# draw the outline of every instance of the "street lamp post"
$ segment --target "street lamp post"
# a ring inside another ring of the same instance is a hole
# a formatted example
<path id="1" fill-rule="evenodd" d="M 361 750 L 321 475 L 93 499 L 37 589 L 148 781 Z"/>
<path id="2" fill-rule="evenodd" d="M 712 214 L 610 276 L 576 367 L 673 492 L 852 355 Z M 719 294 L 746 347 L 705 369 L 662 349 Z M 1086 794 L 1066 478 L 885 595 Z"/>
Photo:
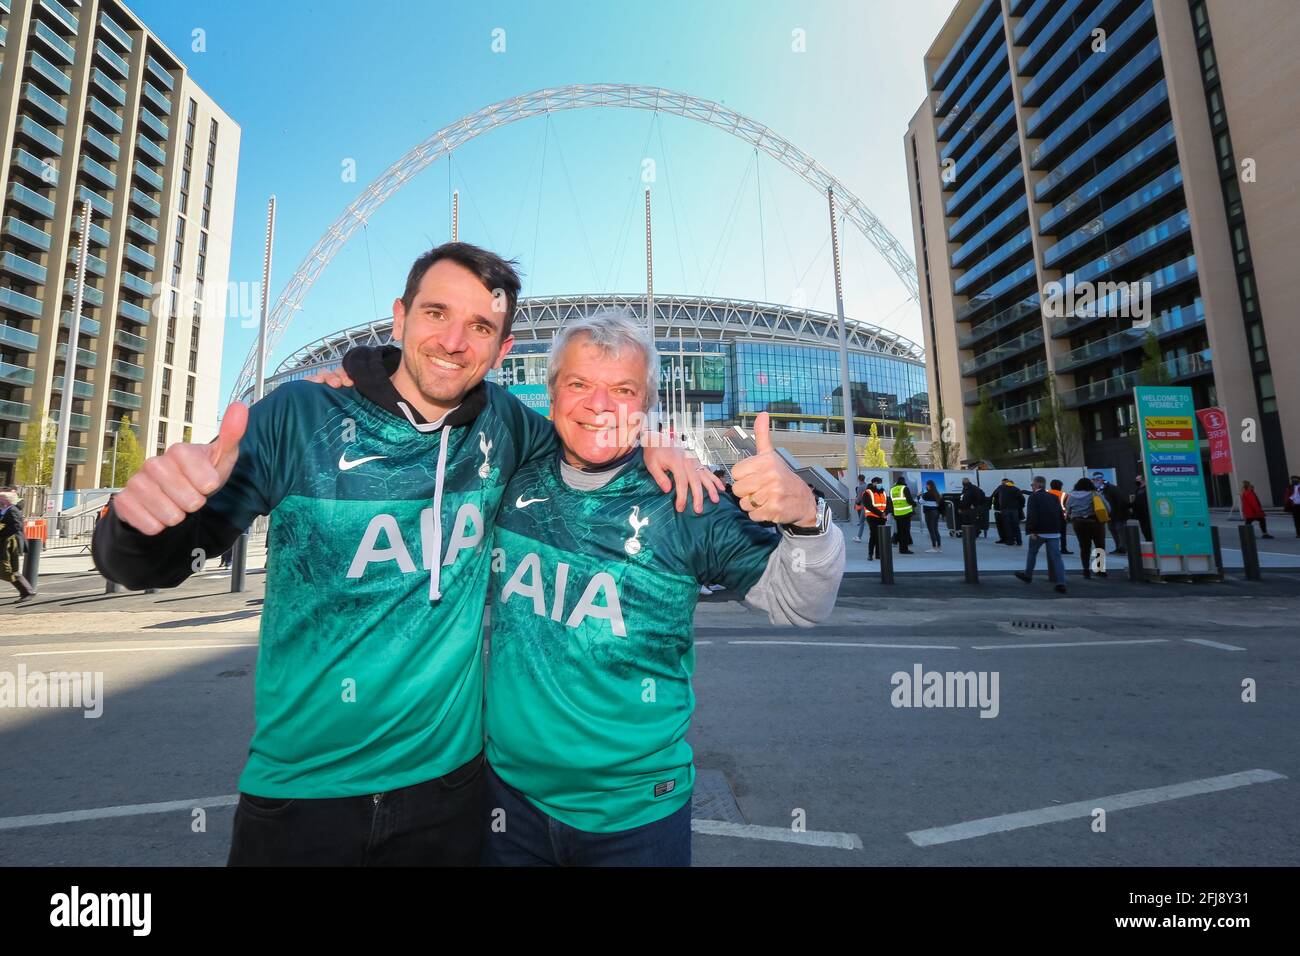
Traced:
<path id="1" fill-rule="evenodd" d="M 48 536 L 51 547 L 59 536 L 59 519 L 62 512 L 68 447 L 70 436 L 73 393 L 76 381 L 77 350 L 79 338 L 81 313 L 84 306 L 85 275 L 87 266 L 91 209 L 89 200 L 83 200 L 82 204 L 73 308 L 70 320 L 58 425 L 51 488 L 52 492 L 51 525 Z"/>

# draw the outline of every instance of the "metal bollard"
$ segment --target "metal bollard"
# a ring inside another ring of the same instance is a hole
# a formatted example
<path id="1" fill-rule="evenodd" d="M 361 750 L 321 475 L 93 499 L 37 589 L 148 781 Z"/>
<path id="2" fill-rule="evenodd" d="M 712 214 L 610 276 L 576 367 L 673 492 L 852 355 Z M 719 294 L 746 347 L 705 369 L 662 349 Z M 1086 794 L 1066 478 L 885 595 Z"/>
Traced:
<path id="1" fill-rule="evenodd" d="M 893 554 L 891 539 L 892 535 L 890 527 L 886 522 L 876 529 L 880 564 L 881 584 L 894 585 Z"/>
<path id="2" fill-rule="evenodd" d="M 245 578 L 248 537 L 248 533 L 242 533 L 233 546 L 231 570 L 231 593 L 239 593 L 246 590 Z"/>
<path id="3" fill-rule="evenodd" d="M 1128 569 L 1128 574 L 1130 582 L 1142 582 L 1145 578 L 1142 556 L 1142 547 L 1140 525 L 1135 521 L 1128 521 L 1125 527 L 1125 546 L 1127 551 Z"/>
<path id="4" fill-rule="evenodd" d="M 1221 577 L 1224 573 L 1224 567 L 1220 534 L 1219 528 L 1212 525 L 1210 529 L 1212 545 L 1213 556 L 1217 572 Z"/>
<path id="5" fill-rule="evenodd" d="M 958 528 L 957 521 L 957 511 L 955 502 L 949 500 L 946 502 L 945 523 L 951 536 Z"/>
<path id="6" fill-rule="evenodd" d="M 962 540 L 963 556 L 965 576 L 965 582 L 969 584 L 979 584 L 977 553 L 977 542 L 974 524 L 966 524 L 963 529 Z"/>
<path id="7" fill-rule="evenodd" d="M 1257 581 L 1261 579 L 1258 551 L 1253 525 L 1243 525 L 1238 528 L 1243 561 L 1244 573 L 1246 580 Z"/>
<path id="8" fill-rule="evenodd" d="M 28 542 L 28 547 L 24 562 L 23 575 L 34 590 L 38 587 L 39 565 L 42 546 L 42 541 L 38 538 L 30 538 Z"/>

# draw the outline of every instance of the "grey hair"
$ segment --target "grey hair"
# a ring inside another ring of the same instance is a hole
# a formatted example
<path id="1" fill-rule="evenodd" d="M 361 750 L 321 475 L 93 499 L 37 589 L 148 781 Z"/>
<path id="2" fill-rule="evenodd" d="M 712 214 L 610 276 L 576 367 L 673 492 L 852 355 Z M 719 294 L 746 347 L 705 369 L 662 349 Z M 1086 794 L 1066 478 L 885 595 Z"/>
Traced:
<path id="1" fill-rule="evenodd" d="M 580 338 L 611 356 L 618 356 L 626 346 L 638 349 L 646 359 L 645 409 L 647 413 L 657 407 L 660 378 L 660 360 L 653 338 L 643 322 L 638 319 L 627 308 L 602 308 L 582 318 L 567 324 L 555 335 L 548 358 L 547 379 L 548 392 L 553 402 L 561 365 L 560 360 L 567 346 L 576 338 Z"/>

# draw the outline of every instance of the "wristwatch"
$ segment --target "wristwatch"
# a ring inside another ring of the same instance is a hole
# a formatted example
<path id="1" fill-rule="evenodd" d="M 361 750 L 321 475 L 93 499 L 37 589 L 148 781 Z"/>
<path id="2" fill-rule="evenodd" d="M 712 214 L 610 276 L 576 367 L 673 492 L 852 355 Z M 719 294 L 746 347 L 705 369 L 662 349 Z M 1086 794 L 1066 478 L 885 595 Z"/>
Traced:
<path id="1" fill-rule="evenodd" d="M 782 531 L 788 535 L 800 537 L 821 535 L 827 532 L 832 523 L 832 517 L 829 504 L 824 498 L 816 498 L 817 512 L 817 524 L 813 527 L 803 527 L 793 524 L 783 524 L 779 526 Z"/>

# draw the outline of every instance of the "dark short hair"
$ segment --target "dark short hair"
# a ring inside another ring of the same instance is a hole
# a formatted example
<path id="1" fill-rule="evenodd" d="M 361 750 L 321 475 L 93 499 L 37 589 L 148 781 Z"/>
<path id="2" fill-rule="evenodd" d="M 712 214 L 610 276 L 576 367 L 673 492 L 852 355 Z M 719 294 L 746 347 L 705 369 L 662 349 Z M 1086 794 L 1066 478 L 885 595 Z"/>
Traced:
<path id="1" fill-rule="evenodd" d="M 475 245 L 459 242 L 448 242 L 433 248 L 416 259 L 409 272 L 401 300 L 406 311 L 411 309 L 420 284 L 427 271 L 439 261 L 448 260 L 454 262 L 475 275 L 487 290 L 496 295 L 497 289 L 505 293 L 506 307 L 501 336 L 502 340 L 510 335 L 517 306 L 521 283 L 514 260 L 506 260 L 494 253 Z"/>
<path id="2" fill-rule="evenodd" d="M 1094 490 L 1094 486 L 1090 479 L 1086 477 L 1081 477 L 1076 483 L 1073 490 L 1076 491 L 1089 491 Z"/>
<path id="3" fill-rule="evenodd" d="M 865 476 L 861 474 L 858 475 L 858 480 L 861 481 L 865 481 Z"/>
<path id="4" fill-rule="evenodd" d="M 1059 490 L 1063 488 L 1063 483 L 1061 479 L 1054 479 L 1050 482 L 1050 486 L 1052 489 Z"/>

